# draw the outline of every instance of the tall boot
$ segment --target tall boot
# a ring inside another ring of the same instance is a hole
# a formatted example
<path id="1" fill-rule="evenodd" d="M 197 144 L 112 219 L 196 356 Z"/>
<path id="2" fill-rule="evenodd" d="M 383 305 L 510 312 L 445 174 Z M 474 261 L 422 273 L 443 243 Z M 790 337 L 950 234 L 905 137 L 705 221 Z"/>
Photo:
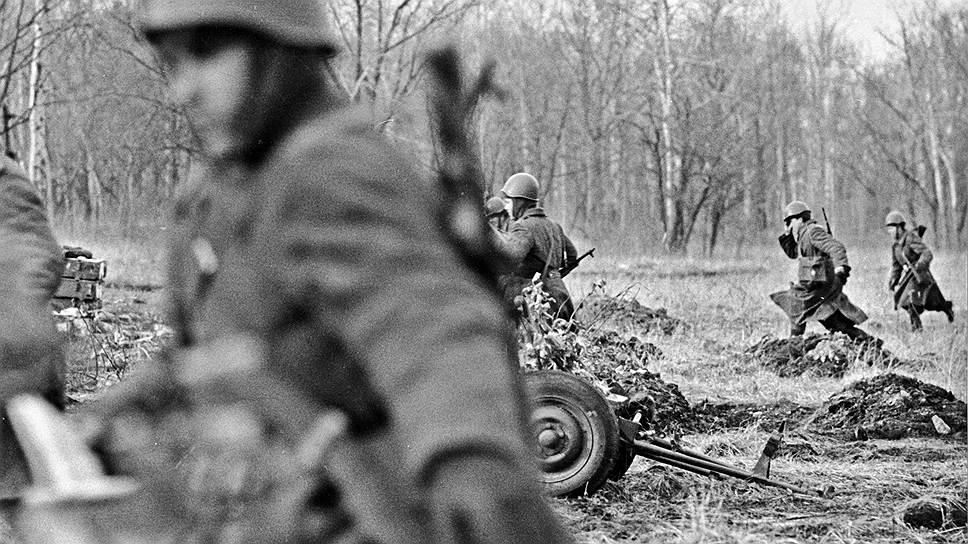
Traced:
<path id="1" fill-rule="evenodd" d="M 953 306 L 952 301 L 947 300 L 944 307 L 943 312 L 946 316 L 949 322 L 950 323 L 954 321 L 954 317 Z"/>
<path id="2" fill-rule="evenodd" d="M 923 329 L 922 322 L 917 311 L 911 307 L 908 311 L 912 328 L 912 332 L 918 332 Z"/>

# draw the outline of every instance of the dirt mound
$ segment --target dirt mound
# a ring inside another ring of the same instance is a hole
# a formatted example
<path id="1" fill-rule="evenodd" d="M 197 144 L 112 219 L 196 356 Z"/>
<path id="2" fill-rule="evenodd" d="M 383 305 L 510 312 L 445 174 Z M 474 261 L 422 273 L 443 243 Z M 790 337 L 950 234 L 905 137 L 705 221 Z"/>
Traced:
<path id="1" fill-rule="evenodd" d="M 692 429 L 693 418 L 691 407 L 676 385 L 663 381 L 660 375 L 648 371 L 646 365 L 663 356 L 660 349 L 653 344 L 641 341 L 637 336 L 623 336 L 613 331 L 605 331 L 585 338 L 587 345 L 581 356 L 580 368 L 593 376 L 602 388 L 610 392 L 609 399 L 619 416 L 629 418 L 641 410 L 642 416 L 641 423 L 647 427 L 661 433 L 673 434 Z"/>
<path id="2" fill-rule="evenodd" d="M 786 420 L 788 429 L 794 427 L 814 412 L 814 408 L 802 406 L 791 401 L 782 401 L 771 404 L 741 403 L 712 403 L 708 401 L 702 401 L 694 406 L 695 417 L 701 426 L 701 432 L 713 432 L 726 429 L 742 429 L 753 427 L 760 431 L 772 432 L 779 428 L 780 424 Z"/>
<path id="3" fill-rule="evenodd" d="M 676 385 L 663 381 L 660 375 L 647 370 L 647 365 L 664 356 L 658 347 L 633 335 L 623 335 L 614 331 L 590 332 L 584 328 L 577 331 L 552 331 L 542 336 L 540 340 L 525 345 L 523 367 L 530 369 L 557 369 L 571 372 L 593 383 L 604 393 L 619 417 L 631 418 L 637 411 L 642 413 L 641 424 L 662 434 L 674 434 L 693 430 L 695 424 L 691 407 Z"/>
<path id="4" fill-rule="evenodd" d="M 743 352 L 749 357 L 758 362 L 760 366 L 782 377 L 797 377 L 808 373 L 823 377 L 842 377 L 853 364 L 860 363 L 883 366 L 896 366 L 903 362 L 889 351 L 871 342 L 854 341 L 842 333 L 829 333 L 781 338 L 766 336 Z"/>
<path id="5" fill-rule="evenodd" d="M 678 330 L 687 329 L 687 324 L 683 320 L 669 316 L 665 308 L 654 309 L 643 306 L 636 300 L 630 296 L 613 296 L 595 293 L 585 298 L 580 305 L 576 315 L 577 319 L 592 326 L 599 324 L 605 324 L 623 331 L 628 331 L 640 334 L 656 331 L 669 336 Z"/>
<path id="6" fill-rule="evenodd" d="M 840 392 L 833 395 L 814 412 L 805 424 L 808 429 L 830 434 L 843 434 L 852 439 L 879 438 L 893 439 L 916 436 L 944 436 L 963 435 L 966 429 L 966 403 L 956 399 L 951 392 L 934 385 L 924 383 L 914 378 L 893 374 L 885 374 L 856 382 Z"/>

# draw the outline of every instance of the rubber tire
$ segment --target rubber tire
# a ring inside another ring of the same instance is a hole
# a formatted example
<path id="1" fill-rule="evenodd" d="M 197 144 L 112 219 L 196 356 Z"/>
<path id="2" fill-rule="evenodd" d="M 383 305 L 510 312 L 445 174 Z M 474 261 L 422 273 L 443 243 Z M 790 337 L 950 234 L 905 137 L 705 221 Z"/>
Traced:
<path id="1" fill-rule="evenodd" d="M 620 480 L 630 468 L 636 456 L 631 447 L 623 443 L 619 445 L 616 461 L 611 472 L 609 474 L 608 479 L 615 481 Z"/>
<path id="2" fill-rule="evenodd" d="M 604 396 L 593 386 L 575 375 L 559 371 L 546 370 L 527 373 L 524 378 L 527 393 L 532 405 L 531 440 L 540 469 L 539 482 L 548 496 L 567 497 L 591 495 L 605 484 L 614 467 L 620 450 L 618 424 L 615 415 Z M 566 460 L 563 468 L 553 471 L 538 438 L 541 431 L 548 424 L 564 423 L 567 449 L 574 454 L 574 460 Z"/>

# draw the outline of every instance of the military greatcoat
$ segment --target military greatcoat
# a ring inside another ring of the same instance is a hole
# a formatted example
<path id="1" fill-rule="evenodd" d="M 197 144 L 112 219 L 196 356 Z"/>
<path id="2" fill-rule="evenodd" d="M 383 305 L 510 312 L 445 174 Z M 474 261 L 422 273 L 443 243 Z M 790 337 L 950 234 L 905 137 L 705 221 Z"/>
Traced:
<path id="1" fill-rule="evenodd" d="M 934 256 L 930 249 L 913 229 L 904 232 L 903 236 L 894 242 L 892 248 L 892 260 L 890 284 L 893 288 L 902 280 L 904 267 L 908 266 L 913 269 L 913 275 L 902 285 L 900 294 L 895 296 L 899 307 L 906 309 L 913 309 L 919 313 L 924 310 L 937 311 L 944 311 L 950 307 L 944 298 L 937 283 L 930 270 L 930 264 Z"/>
<path id="2" fill-rule="evenodd" d="M 385 438 L 383 463 L 397 468 L 414 487 L 430 478 L 438 462 L 462 455 L 479 455 L 507 462 L 527 480 L 534 477 L 529 453 L 524 449 L 525 405 L 515 362 L 510 360 L 511 330 L 498 294 L 471 273 L 438 225 L 440 189 L 415 171 L 358 115 L 345 111 L 307 118 L 258 166 L 214 164 L 190 184 L 176 204 L 170 262 L 171 310 L 179 345 L 189 347 L 239 333 L 254 336 L 268 344 L 268 368 L 277 378 L 322 406 L 345 409 L 357 426 L 374 425 Z"/>
<path id="3" fill-rule="evenodd" d="M 6 400 L 20 393 L 40 393 L 57 406 L 63 406 L 63 359 L 56 336 L 48 303 L 56 290 L 64 267 L 62 250 L 54 240 L 41 199 L 18 164 L 5 156 L 0 156 L 0 268 L 3 272 L 3 294 L 0 298 L 0 411 Z M 22 455 L 16 447 L 12 431 L 5 421 L 0 424 L 0 497 L 14 494 L 26 484 L 26 469 Z"/>
<path id="4" fill-rule="evenodd" d="M 850 301 L 844 292 L 841 279 L 833 275 L 832 270 L 838 267 L 849 267 L 845 246 L 833 237 L 820 225 L 814 220 L 807 220 L 800 226 L 796 241 L 789 235 L 785 234 L 780 237 L 780 243 L 788 257 L 792 259 L 803 259 L 826 260 L 829 278 L 827 282 L 814 282 L 800 281 L 791 284 L 790 289 L 770 294 L 771 299 L 785 311 L 794 327 L 801 326 L 811 319 L 822 321 L 830 319 L 838 312 L 855 325 L 865 322 L 868 316 Z"/>
<path id="5" fill-rule="evenodd" d="M 528 209 L 512 224 L 507 233 L 499 238 L 499 247 L 508 255 L 513 266 L 512 271 L 504 280 L 505 296 L 509 303 L 530 284 L 535 274 L 539 274 L 545 289 L 553 298 L 554 303 L 550 309 L 552 316 L 570 319 L 575 310 L 570 296 L 558 270 L 565 264 L 577 258 L 577 251 L 571 240 L 565 235 L 561 226 L 548 218 L 542 208 L 537 206 Z"/>

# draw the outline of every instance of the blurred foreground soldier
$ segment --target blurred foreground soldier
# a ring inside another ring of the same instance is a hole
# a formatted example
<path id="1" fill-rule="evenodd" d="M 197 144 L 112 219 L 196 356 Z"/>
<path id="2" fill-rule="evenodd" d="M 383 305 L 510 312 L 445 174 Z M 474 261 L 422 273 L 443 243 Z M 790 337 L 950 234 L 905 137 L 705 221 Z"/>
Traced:
<path id="1" fill-rule="evenodd" d="M 206 542 L 554 543 L 571 541 L 538 493 L 533 463 L 524 443 L 525 406 L 516 365 L 509 359 L 510 331 L 496 293 L 472 272 L 438 226 L 440 188 L 419 175 L 340 94 L 328 63 L 338 40 L 326 32 L 323 3 L 313 0 L 144 0 L 139 13 L 139 25 L 166 65 L 175 99 L 185 106 L 209 161 L 176 203 L 170 274 L 172 315 L 178 338 L 167 367 L 127 379 L 104 404 L 118 423 L 101 442 L 117 473 L 135 475 L 171 496 L 162 502 L 180 511 L 187 534 Z M 175 425 L 180 419 L 192 435 L 181 459 L 135 438 L 162 435 L 185 441 Z M 165 411 L 181 414 L 151 426 Z M 277 447 L 279 433 L 294 455 Z"/>
<path id="2" fill-rule="evenodd" d="M 538 203 L 539 184 L 534 177 L 526 173 L 517 173 L 508 178 L 500 192 L 510 204 L 512 222 L 506 234 L 499 238 L 499 248 L 511 258 L 512 272 L 505 280 L 505 296 L 508 301 L 519 307 L 516 298 L 522 295 L 523 289 L 530 285 L 534 276 L 538 273 L 545 289 L 554 300 L 549 312 L 553 317 L 569 320 L 574 313 L 574 307 L 569 293 L 558 270 L 577 258 L 577 251 L 570 239 L 565 235 L 561 226 L 548 218 Z"/>
<path id="3" fill-rule="evenodd" d="M 934 255 L 916 230 L 907 230 L 905 217 L 899 211 L 892 211 L 885 217 L 885 226 L 893 236 L 891 272 L 887 287 L 894 293 L 895 309 L 899 306 L 908 312 L 913 332 L 923 329 L 920 314 L 926 311 L 939 311 L 945 313 L 950 323 L 955 319 L 951 301 L 945 300 L 929 268 Z"/>
<path id="4" fill-rule="evenodd" d="M 505 207 L 504 200 L 500 197 L 495 196 L 488 199 L 485 204 L 485 216 L 490 226 L 497 231 L 502 232 L 507 231 L 510 221 L 510 216 Z"/>
<path id="5" fill-rule="evenodd" d="M 4 153 L 0 158 L 0 268 L 3 272 L 0 302 L 0 416 L 4 416 L 0 424 L 0 500 L 18 496 L 29 482 L 25 461 L 3 412 L 3 405 L 15 395 L 28 392 L 40 394 L 56 406 L 63 407 L 64 381 L 63 359 L 48 303 L 59 285 L 64 265 L 61 249 L 54 240 L 43 204 L 22 168 Z"/>
<path id="6" fill-rule="evenodd" d="M 790 259 L 799 259 L 798 282 L 792 283 L 789 290 L 773 293 L 770 298 L 787 313 L 791 322 L 791 336 L 804 334 L 807 320 L 818 320 L 826 329 L 843 333 L 855 340 L 867 340 L 873 338 L 856 326 L 867 320 L 867 314 L 850 302 L 843 290 L 850 272 L 845 246 L 833 237 L 826 229 L 811 218 L 811 209 L 802 201 L 792 201 L 784 209 L 785 232 L 779 237 L 779 244 Z"/>

